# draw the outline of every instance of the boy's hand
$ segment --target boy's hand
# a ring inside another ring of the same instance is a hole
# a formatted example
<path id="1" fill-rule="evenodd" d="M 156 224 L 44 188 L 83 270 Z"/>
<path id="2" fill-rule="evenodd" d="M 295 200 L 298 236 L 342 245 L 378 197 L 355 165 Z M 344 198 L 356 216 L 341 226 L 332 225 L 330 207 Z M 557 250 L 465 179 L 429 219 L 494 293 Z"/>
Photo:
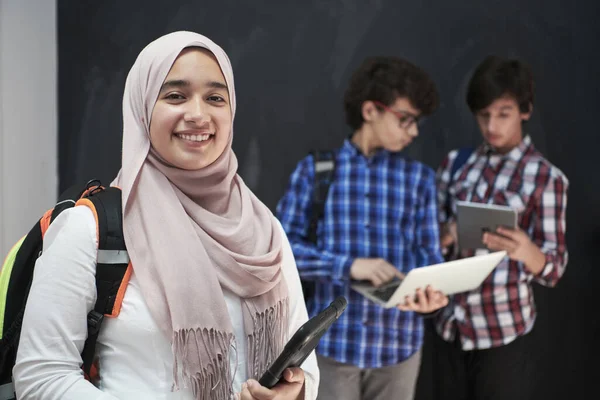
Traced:
<path id="1" fill-rule="evenodd" d="M 526 233 L 520 229 L 511 229 L 500 227 L 495 231 L 498 233 L 486 232 L 483 236 L 483 242 L 491 251 L 499 251 L 503 250 L 507 251 L 509 257 L 513 260 L 523 262 L 528 270 L 534 274 L 541 272 L 545 265 L 546 261 L 544 253 L 534 244 Z"/>
<path id="2" fill-rule="evenodd" d="M 420 288 L 416 290 L 416 296 L 406 296 L 405 303 L 397 306 L 397 308 L 403 311 L 413 311 L 425 314 L 430 313 L 446 306 L 449 300 L 442 292 L 434 290 L 431 286 L 427 286 L 425 291 L 421 290 Z M 416 297 L 416 302 L 414 297 Z"/>
<path id="3" fill-rule="evenodd" d="M 440 233 L 441 231 L 440 243 L 442 250 L 443 254 L 447 253 L 449 247 L 457 242 L 457 227 L 456 222 L 451 222 L 442 226 L 441 225 Z"/>
<path id="4" fill-rule="evenodd" d="M 350 275 L 353 280 L 367 280 L 377 287 L 392 280 L 393 278 L 397 277 L 401 279 L 404 278 L 404 274 L 394 267 L 394 266 L 383 259 L 357 258 L 353 263 L 350 270 Z"/>

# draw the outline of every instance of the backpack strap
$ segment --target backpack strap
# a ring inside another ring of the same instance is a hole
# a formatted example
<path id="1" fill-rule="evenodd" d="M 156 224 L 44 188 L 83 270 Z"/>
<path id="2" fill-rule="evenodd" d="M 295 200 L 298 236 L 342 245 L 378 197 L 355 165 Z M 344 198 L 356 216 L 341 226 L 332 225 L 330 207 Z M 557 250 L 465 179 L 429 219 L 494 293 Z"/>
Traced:
<path id="1" fill-rule="evenodd" d="M 455 174 L 459 169 L 463 167 L 473 152 L 474 148 L 469 147 L 466 147 L 458 149 L 457 155 L 452 165 L 450 175 L 450 183 L 453 183 L 453 178 Z"/>
<path id="2" fill-rule="evenodd" d="M 122 224 L 121 189 L 114 187 L 91 191 L 88 196 L 77 202 L 77 205 L 86 205 L 94 212 L 97 222 L 98 249 L 96 275 L 97 300 L 94 308 L 88 315 L 88 334 L 82 354 L 83 368 L 85 375 L 90 377 L 94 361 L 96 342 L 105 316 L 114 317 L 118 315 L 125 288 L 131 273 L 130 262 L 125 243 Z"/>
<path id="3" fill-rule="evenodd" d="M 86 192 L 100 186 L 100 182 L 96 180 L 91 180 L 83 187 L 80 185 L 74 185 L 63 192 L 59 197 L 54 207 L 51 211 L 49 220 L 48 225 L 63 211 L 74 206 L 78 200 L 82 198 Z M 97 186 L 92 186 L 96 184 L 97 182 Z"/>
<path id="4" fill-rule="evenodd" d="M 457 155 L 452 164 L 450 172 L 450 178 L 448 183 L 448 187 L 450 187 L 454 181 L 454 175 L 463 167 L 470 157 L 473 152 L 474 152 L 474 148 L 470 147 L 458 148 Z M 450 199 L 449 196 L 446 196 L 446 202 L 445 206 L 447 215 L 448 215 L 452 212 Z"/>
<path id="5" fill-rule="evenodd" d="M 334 179 L 336 166 L 336 153 L 332 150 L 311 151 L 314 161 L 314 168 L 315 172 L 312 199 L 311 215 L 309 223 L 309 230 L 307 235 L 309 242 L 317 244 L 317 229 L 319 221 L 323 218 L 325 206 L 330 186 Z"/>

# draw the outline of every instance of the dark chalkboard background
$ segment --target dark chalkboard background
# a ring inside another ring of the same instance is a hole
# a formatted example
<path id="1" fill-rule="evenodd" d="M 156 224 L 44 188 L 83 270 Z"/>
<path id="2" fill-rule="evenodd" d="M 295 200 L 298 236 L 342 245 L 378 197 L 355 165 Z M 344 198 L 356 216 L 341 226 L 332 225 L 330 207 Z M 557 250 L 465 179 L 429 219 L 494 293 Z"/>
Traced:
<path id="1" fill-rule="evenodd" d="M 596 398 L 600 374 L 599 359 L 600 309 L 597 291 L 600 287 L 600 202 L 598 105 L 600 64 L 596 47 L 600 31 L 598 1 L 530 0 L 400 1 L 396 0 L 212 1 L 58 1 L 59 72 L 59 175 L 60 189 L 96 176 L 108 183 L 119 169 L 121 144 L 121 100 L 126 75 L 141 48 L 157 37 L 173 30 L 192 30 L 207 35 L 224 48 L 232 60 L 237 86 L 238 103 L 234 147 L 240 163 L 240 174 L 263 201 L 273 209 L 297 161 L 311 149 L 336 146 L 350 132 L 344 124 L 341 99 L 350 74 L 367 55 L 395 55 L 407 58 L 429 71 L 439 86 L 442 101 L 440 110 L 430 118 L 418 139 L 405 153 L 435 168 L 447 151 L 458 146 L 478 144 L 479 134 L 464 101 L 465 87 L 475 65 L 487 54 L 519 57 L 531 63 L 537 84 L 534 114 L 528 128 L 537 147 L 570 178 L 568 221 L 569 264 L 565 276 L 556 289 L 535 288 L 540 314 L 529 341 L 537 362 L 535 377 L 537 399 Z M 417 398 L 428 400 L 430 375 L 426 350 Z"/>

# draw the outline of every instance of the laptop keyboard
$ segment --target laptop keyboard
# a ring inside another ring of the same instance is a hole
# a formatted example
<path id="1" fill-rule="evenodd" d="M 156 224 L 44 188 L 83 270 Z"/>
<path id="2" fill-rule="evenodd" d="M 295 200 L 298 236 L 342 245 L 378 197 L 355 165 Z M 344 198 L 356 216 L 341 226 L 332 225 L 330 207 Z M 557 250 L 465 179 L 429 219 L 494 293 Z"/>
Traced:
<path id="1" fill-rule="evenodd" d="M 400 284 L 400 282 L 393 282 L 393 283 L 385 285 L 379 288 L 373 289 L 371 292 L 372 295 L 378 298 L 383 301 L 385 301 L 389 300 L 396 290 Z"/>

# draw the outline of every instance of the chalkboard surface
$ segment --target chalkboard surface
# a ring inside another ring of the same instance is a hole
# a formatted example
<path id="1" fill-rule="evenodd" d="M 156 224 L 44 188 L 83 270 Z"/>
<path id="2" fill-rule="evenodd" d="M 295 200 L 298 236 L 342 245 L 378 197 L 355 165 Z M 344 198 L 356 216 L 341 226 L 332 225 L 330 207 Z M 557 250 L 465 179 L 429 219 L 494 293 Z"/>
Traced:
<path id="1" fill-rule="evenodd" d="M 598 105 L 600 64 L 596 47 L 600 31 L 598 2 L 551 0 L 465 0 L 457 2 L 437 0 L 402 2 L 397 0 L 213 1 L 58 1 L 59 73 L 59 172 L 60 190 L 95 176 L 108 183 L 119 169 L 121 145 L 121 99 L 126 75 L 139 51 L 152 40 L 165 33 L 177 30 L 191 30 L 207 35 L 224 48 L 232 60 L 237 87 L 238 111 L 235 123 L 234 147 L 240 163 L 240 174 L 261 199 L 273 210 L 297 161 L 311 149 L 337 146 L 349 132 L 342 113 L 342 96 L 351 72 L 368 55 L 394 55 L 404 57 L 427 69 L 439 86 L 442 102 L 439 111 L 430 118 L 406 155 L 436 167 L 449 149 L 479 143 L 480 136 L 464 101 L 466 84 L 476 64 L 489 54 L 522 58 L 531 64 L 537 82 L 534 115 L 527 127 L 537 147 L 569 177 L 568 239 L 570 259 L 566 275 L 556 289 L 535 288 L 540 314 L 534 331 L 529 336 L 536 359 L 536 399 L 564 399 L 597 390 L 594 379 L 600 376 L 595 362 L 600 349 L 599 299 L 600 265 L 597 249 L 600 244 L 600 202 Z M 418 391 L 420 400 L 429 398 L 429 375 L 426 348 Z"/>

